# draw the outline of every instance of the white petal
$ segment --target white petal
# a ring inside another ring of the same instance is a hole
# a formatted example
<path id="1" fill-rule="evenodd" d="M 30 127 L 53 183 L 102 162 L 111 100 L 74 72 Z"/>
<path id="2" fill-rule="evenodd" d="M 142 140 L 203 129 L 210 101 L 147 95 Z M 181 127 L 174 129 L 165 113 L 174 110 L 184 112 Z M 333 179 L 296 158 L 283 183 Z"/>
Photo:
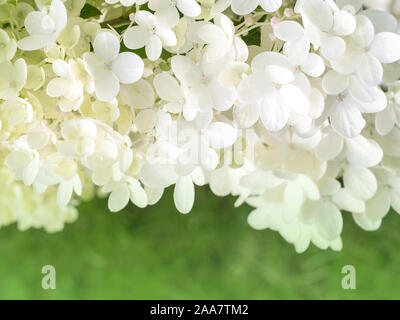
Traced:
<path id="1" fill-rule="evenodd" d="M 157 20 L 158 25 L 159 25 L 165 28 L 173 28 L 178 24 L 179 20 L 179 13 L 175 6 L 167 6 L 166 8 L 159 10 L 155 11 L 155 16 Z"/>
<path id="2" fill-rule="evenodd" d="M 60 77 L 63 77 L 68 78 L 69 76 L 69 65 L 66 61 L 58 59 L 59 60 L 55 60 L 52 65 L 54 73 Z"/>
<path id="3" fill-rule="evenodd" d="M 267 130 L 274 131 L 278 131 L 285 127 L 289 118 L 290 113 L 290 109 L 287 108 L 278 104 L 278 96 L 276 92 L 273 92 L 264 98 L 260 107 L 260 118 L 264 126 Z"/>
<path id="4" fill-rule="evenodd" d="M 360 134 L 366 123 L 361 113 L 357 107 L 347 104 L 337 104 L 335 109 L 330 116 L 331 124 L 332 128 L 336 130 L 340 134 L 348 138 L 354 137 Z"/>
<path id="5" fill-rule="evenodd" d="M 257 104 L 247 104 L 249 105 L 239 106 L 235 105 L 233 109 L 233 113 L 234 119 L 238 124 L 240 128 L 249 128 L 253 126 L 258 120 L 260 115 L 260 106 Z"/>
<path id="6" fill-rule="evenodd" d="M 177 176 L 174 169 L 172 165 L 165 164 L 149 163 L 145 163 L 142 168 L 140 174 L 141 172 L 141 179 L 145 184 L 147 186 L 154 188 L 165 188 L 176 182 Z"/>
<path id="7" fill-rule="evenodd" d="M 366 48 L 371 44 L 373 40 L 375 35 L 375 31 L 374 26 L 370 20 L 366 16 L 360 15 L 356 15 L 357 26 L 354 32 L 351 36 L 351 37 L 356 44 L 362 48 Z"/>
<path id="8" fill-rule="evenodd" d="M 178 8 L 185 16 L 193 18 L 198 16 L 201 12 L 201 8 L 199 4 L 194 0 L 177 0 L 177 6 Z"/>
<path id="9" fill-rule="evenodd" d="M 282 5 L 282 0 L 260 0 L 260 4 L 263 9 L 267 12 L 272 12 L 270 13 L 277 11 Z"/>
<path id="10" fill-rule="evenodd" d="M 152 35 L 151 37 L 150 35 L 148 42 L 145 47 L 146 54 L 149 60 L 154 61 L 158 59 L 161 55 L 162 51 L 162 43 L 160 39 L 157 35 Z"/>
<path id="11" fill-rule="evenodd" d="M 356 76 L 352 76 L 350 80 L 349 87 L 348 86 L 349 92 L 354 99 L 362 103 L 364 102 L 369 103 L 374 101 L 377 97 L 377 92 L 379 89 L 375 86 L 369 86 L 367 85 Z"/>
<path id="12" fill-rule="evenodd" d="M 170 2 L 167 2 L 163 0 L 149 0 L 148 2 L 148 6 L 151 10 L 156 11 L 166 8 L 169 4 L 170 6 Z"/>
<path id="13" fill-rule="evenodd" d="M 294 21 L 284 21 L 275 25 L 273 29 L 275 36 L 279 39 L 283 41 L 292 41 L 304 36 L 304 30 L 302 26 L 298 23 Z"/>
<path id="14" fill-rule="evenodd" d="M 248 14 L 256 9 L 259 3 L 259 0 L 232 0 L 232 11 L 237 14 L 240 15 L 244 15 Z"/>
<path id="15" fill-rule="evenodd" d="M 251 103 L 256 102 L 261 99 L 265 96 L 267 92 L 274 90 L 272 83 L 268 83 L 268 78 L 267 80 L 265 76 L 257 74 L 253 74 L 244 78 L 239 84 L 237 91 L 239 100 L 245 103 Z"/>
<path id="16" fill-rule="evenodd" d="M 284 192 L 283 205 L 283 218 L 286 223 L 290 223 L 296 218 L 299 213 L 304 200 L 303 190 L 301 186 L 297 183 L 289 183 L 286 187 Z"/>
<path id="17" fill-rule="evenodd" d="M 135 50 L 144 47 L 147 43 L 149 39 L 149 35 L 147 31 L 141 27 L 139 26 L 134 26 L 125 31 L 125 32 L 123 37 L 124 43 L 127 48 Z"/>
<path id="18" fill-rule="evenodd" d="M 138 131 L 143 133 L 148 132 L 152 129 L 153 129 L 156 123 L 156 113 L 151 109 L 144 109 L 139 112 L 136 117 L 135 121 L 135 125 Z"/>
<path id="19" fill-rule="evenodd" d="M 265 171 L 257 170 L 241 178 L 240 183 L 243 186 L 250 189 L 273 189 L 283 184 L 285 180 L 281 179 L 277 177 L 270 171 Z"/>
<path id="20" fill-rule="evenodd" d="M 130 194 L 130 198 L 133 204 L 140 208 L 144 208 L 146 207 L 148 203 L 148 199 L 146 191 L 143 188 L 139 182 L 140 181 L 134 180 L 129 185 Z"/>
<path id="21" fill-rule="evenodd" d="M 291 110 L 295 113 L 302 115 L 308 115 L 310 108 L 310 104 L 308 99 L 305 95 L 302 90 L 297 87 L 293 85 L 285 85 L 278 91 L 278 102 L 281 107 L 287 108 Z"/>
<path id="22" fill-rule="evenodd" d="M 318 146 L 315 151 L 318 158 L 324 161 L 328 161 L 333 159 L 337 157 L 341 152 L 343 148 L 344 144 L 344 139 L 339 135 L 333 132 L 328 134 L 323 138 Z"/>
<path id="23" fill-rule="evenodd" d="M 202 26 L 198 29 L 198 35 L 200 39 L 207 43 L 217 43 L 223 41 L 225 37 L 225 34 L 223 30 L 219 27 L 213 24 L 209 23 Z"/>
<path id="24" fill-rule="evenodd" d="M 312 77 L 319 77 L 324 73 L 325 69 L 325 65 L 323 59 L 318 55 L 314 53 L 310 53 L 307 57 L 305 61 L 301 64 L 301 68 L 303 72 Z"/>
<path id="25" fill-rule="evenodd" d="M 178 79 L 188 85 L 194 83 L 201 80 L 202 75 L 199 69 L 191 59 L 185 56 L 180 55 L 176 55 L 171 58 L 171 66 L 172 70 Z"/>
<path id="26" fill-rule="evenodd" d="M 324 76 L 322 80 L 322 87 L 325 92 L 330 95 L 337 95 L 342 92 L 346 90 L 349 84 L 349 78 L 347 75 L 343 75 L 333 70 L 329 70 Z"/>
<path id="27" fill-rule="evenodd" d="M 388 102 L 387 99 L 386 95 L 382 90 L 380 87 L 375 87 L 374 94 L 374 100 L 370 102 L 362 102 L 362 101 L 358 103 L 359 110 L 363 113 L 376 113 L 382 111 L 386 108 Z"/>
<path id="28" fill-rule="evenodd" d="M 118 55 L 116 59 L 112 63 L 112 70 L 116 76 L 117 76 L 121 83 L 128 84 L 135 82 L 139 80 L 143 74 L 144 64 L 141 58 L 137 55 L 133 53 L 129 52 L 123 52 Z"/>
<path id="29" fill-rule="evenodd" d="M 109 168 L 97 168 L 99 169 L 95 169 L 92 174 L 92 180 L 94 184 L 98 186 L 102 186 L 106 184 L 110 181 L 111 177 L 111 172 Z"/>
<path id="30" fill-rule="evenodd" d="M 376 34 L 376 35 L 371 45 L 370 51 L 380 62 L 385 63 L 391 63 L 396 61 L 400 59 L 400 35 L 394 33 L 388 32 L 383 32 Z"/>
<path id="31" fill-rule="evenodd" d="M 170 75 L 166 72 L 161 72 L 163 73 L 157 74 L 154 78 L 154 86 L 156 90 L 158 95 L 164 100 L 171 102 L 176 102 L 183 98 L 182 91 L 176 79 Z"/>
<path id="32" fill-rule="evenodd" d="M 320 199 L 320 193 L 318 187 L 314 181 L 312 179 L 305 175 L 301 175 L 297 178 L 297 182 L 302 186 L 304 192 L 308 199 L 313 200 L 315 201 Z"/>
<path id="33" fill-rule="evenodd" d="M 48 42 L 48 37 L 46 36 L 35 35 L 33 36 L 29 36 L 19 40 L 17 44 L 20 49 L 24 51 L 32 51 L 40 49 L 44 47 Z"/>
<path id="34" fill-rule="evenodd" d="M 212 147 L 217 149 L 224 148 L 231 146 L 236 141 L 237 137 L 237 133 L 236 129 L 229 125 L 225 123 L 221 122 L 213 122 L 207 129 L 207 134 L 209 142 Z"/>
<path id="35" fill-rule="evenodd" d="M 54 78 L 56 79 L 52 79 L 48 84 L 46 90 L 47 95 L 50 97 L 58 97 L 63 96 L 69 84 L 69 80 L 68 80 L 64 78 Z"/>
<path id="36" fill-rule="evenodd" d="M 367 231 L 375 231 L 379 229 L 382 223 L 382 220 L 377 220 L 373 221 L 369 219 L 368 218 L 365 214 L 356 213 L 352 215 L 354 220 L 357 224 L 359 226 L 364 230 Z"/>
<path id="37" fill-rule="evenodd" d="M 163 188 L 152 188 L 145 186 L 145 190 L 147 195 L 148 203 L 148 205 L 153 205 L 157 203 L 161 198 L 163 194 L 164 190 Z"/>
<path id="38" fill-rule="evenodd" d="M 371 139 L 368 139 L 362 136 L 359 136 L 352 139 L 347 139 L 346 142 L 347 147 L 346 154 L 347 158 L 349 162 L 367 167 L 372 167 L 378 165 L 381 161 L 383 157 L 383 152 L 379 144 L 375 141 Z"/>
<path id="39" fill-rule="evenodd" d="M 44 12 L 34 11 L 30 11 L 32 12 L 29 12 L 25 19 L 24 24 L 25 27 L 27 32 L 31 35 L 46 35 L 48 32 L 48 30 L 44 29 L 42 23 L 42 19 L 44 18 L 45 14 Z"/>
<path id="40" fill-rule="evenodd" d="M 128 187 L 124 184 L 120 184 L 112 191 L 108 199 L 108 207 L 111 212 L 117 212 L 121 210 L 126 207 L 127 203 L 128 205 L 130 195 Z"/>
<path id="41" fill-rule="evenodd" d="M 155 96 L 152 86 L 145 80 L 142 79 L 130 85 L 121 85 L 120 96 L 123 102 L 130 106 L 134 108 L 141 109 L 150 107 L 154 104 Z"/>
<path id="42" fill-rule="evenodd" d="M 303 15 L 305 15 L 311 22 L 311 23 L 318 27 L 322 31 L 326 32 L 330 31 L 333 25 L 333 17 L 332 10 L 326 2 L 317 0 L 305 0 L 301 9 Z"/>
<path id="43" fill-rule="evenodd" d="M 168 47 L 169 46 L 175 46 L 177 43 L 177 39 L 175 34 L 172 30 L 168 29 L 161 28 L 157 30 L 156 34 L 160 39 L 161 40 L 163 45 Z"/>
<path id="44" fill-rule="evenodd" d="M 396 116 L 391 105 L 389 105 L 385 110 L 380 112 L 376 114 L 375 123 L 375 127 L 378 133 L 383 136 L 389 134 L 392 129 L 393 129 L 396 122 Z"/>
<path id="45" fill-rule="evenodd" d="M 212 82 L 208 85 L 208 89 L 214 104 L 213 106 L 215 110 L 222 111 L 226 111 L 232 107 L 237 98 L 237 93 L 235 88 L 230 87 L 226 87 L 220 84 L 219 80 L 216 78 L 211 81 Z"/>
<path id="46" fill-rule="evenodd" d="M 332 241 L 339 237 L 342 231 L 343 225 L 343 220 L 341 212 L 330 202 L 324 201 L 320 211 L 316 217 L 316 222 L 319 232 L 324 239 L 328 241 Z"/>
<path id="47" fill-rule="evenodd" d="M 29 163 L 24 169 L 22 178 L 25 185 L 28 186 L 32 185 L 39 171 L 40 162 L 38 157 L 33 157 L 33 158 Z"/>
<path id="48" fill-rule="evenodd" d="M 288 57 L 291 63 L 296 66 L 303 64 L 306 60 L 309 54 L 310 50 L 310 41 L 305 37 L 304 37 L 299 38 L 299 39 L 285 43 L 284 48 L 284 52 Z"/>
<path id="49" fill-rule="evenodd" d="M 120 48 L 120 44 L 118 39 L 115 35 L 110 32 L 100 32 L 96 37 L 93 44 L 95 54 L 106 63 L 110 62 L 116 58 L 119 52 Z"/>
<path id="50" fill-rule="evenodd" d="M 73 185 L 72 181 L 64 181 L 60 183 L 57 190 L 57 202 L 60 207 L 62 207 L 66 206 L 69 202 L 72 196 L 73 189 Z"/>
<path id="51" fill-rule="evenodd" d="M 336 193 L 332 196 L 332 201 L 338 205 L 340 209 L 348 211 L 354 213 L 361 213 L 365 211 L 365 204 L 363 201 L 356 198 L 351 194 L 349 190 L 345 189 L 341 189 Z"/>
<path id="52" fill-rule="evenodd" d="M 343 177 L 344 184 L 346 188 L 350 191 L 353 196 L 361 200 L 366 201 L 373 197 L 377 190 L 377 181 L 374 175 L 371 171 L 364 167 L 359 165 L 350 165 L 345 169 Z"/>
<path id="53" fill-rule="evenodd" d="M 135 22 L 140 26 L 146 29 L 153 29 L 157 24 L 155 16 L 150 12 L 145 10 L 141 10 L 135 13 Z"/>
<path id="54" fill-rule="evenodd" d="M 354 31 L 356 27 L 356 20 L 353 15 L 343 10 L 334 13 L 334 19 L 333 32 L 338 35 L 342 36 L 351 35 Z"/>
<path id="55" fill-rule="evenodd" d="M 54 20 L 56 27 L 57 30 L 61 30 L 66 26 L 67 22 L 67 12 L 65 6 L 62 1 L 58 0 L 53 0 L 50 7 L 50 15 L 53 20 Z"/>
<path id="56" fill-rule="evenodd" d="M 371 86 L 375 86 L 381 83 L 383 76 L 383 69 L 381 64 L 378 59 L 373 56 L 369 54 L 365 54 L 362 58 L 361 63 L 358 69 L 357 73 L 359 77 L 366 85 Z"/>
<path id="57" fill-rule="evenodd" d="M 342 38 L 335 36 L 330 36 L 332 37 L 327 37 L 323 42 L 321 46 L 321 52 L 324 57 L 329 60 L 335 60 L 341 57 L 345 53 L 346 49 L 346 43 Z"/>
<path id="58" fill-rule="evenodd" d="M 249 215 L 247 219 L 248 224 L 253 228 L 256 230 L 262 230 L 267 229 L 270 225 L 269 216 L 265 209 L 257 209 L 252 211 Z"/>
<path id="59" fill-rule="evenodd" d="M 228 168 L 226 167 L 222 167 L 220 168 L 215 170 L 211 172 L 209 179 L 209 183 L 211 191 L 216 195 L 220 197 L 223 197 L 229 195 L 231 191 L 232 187 L 232 183 Z"/>
<path id="60" fill-rule="evenodd" d="M 185 214 L 189 213 L 192 208 L 194 203 L 195 195 L 194 185 L 190 176 L 181 176 L 178 180 L 175 186 L 174 191 L 174 202 L 177 209 L 180 213 Z"/>
<path id="61" fill-rule="evenodd" d="M 369 200 L 366 204 L 366 209 L 365 213 L 369 220 L 375 221 L 380 220 L 389 212 L 391 204 L 391 199 L 390 194 L 387 190 L 383 189 L 379 189 L 372 199 Z"/>
<path id="62" fill-rule="evenodd" d="M 332 67 L 335 71 L 339 73 L 348 75 L 354 73 L 357 69 L 359 67 L 360 61 L 365 52 L 363 51 L 359 48 L 355 46 L 347 46 L 345 51 L 343 55 L 339 58 L 333 61 L 331 61 Z"/>
<path id="63" fill-rule="evenodd" d="M 95 89 L 96 97 L 101 101 L 108 102 L 113 100 L 118 94 L 120 88 L 120 84 L 118 79 L 113 72 L 108 70 L 104 70 L 103 72 L 97 74 L 95 80 Z"/>

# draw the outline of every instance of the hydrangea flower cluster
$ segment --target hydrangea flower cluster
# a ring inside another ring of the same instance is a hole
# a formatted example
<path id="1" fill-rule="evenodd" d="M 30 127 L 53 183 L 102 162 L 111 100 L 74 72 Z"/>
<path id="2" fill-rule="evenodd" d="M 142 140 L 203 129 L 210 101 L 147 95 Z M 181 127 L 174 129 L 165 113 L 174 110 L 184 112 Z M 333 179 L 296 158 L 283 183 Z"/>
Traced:
<path id="1" fill-rule="evenodd" d="M 195 198 L 195 186 L 208 186 L 216 196 L 236 196 L 235 207 L 246 203 L 255 209 L 247 217 L 252 228 L 277 230 L 299 252 L 305 251 L 311 243 L 322 249 L 342 250 L 343 215 L 352 215 L 356 224 L 368 231 L 377 230 L 391 207 L 400 214 L 400 38 L 398 24 L 400 1 L 326 0 L 109 0 L 0 0 L 0 176 L 6 187 L 1 194 L 0 227 L 16 221 L 20 228 L 42 227 L 50 232 L 62 230 L 64 223 L 76 219 L 78 202 L 97 194 L 108 198 L 108 209 L 113 212 L 121 211 L 130 202 L 140 208 L 157 203 L 166 188 L 173 186 L 175 209 L 184 214 L 191 212 Z"/>

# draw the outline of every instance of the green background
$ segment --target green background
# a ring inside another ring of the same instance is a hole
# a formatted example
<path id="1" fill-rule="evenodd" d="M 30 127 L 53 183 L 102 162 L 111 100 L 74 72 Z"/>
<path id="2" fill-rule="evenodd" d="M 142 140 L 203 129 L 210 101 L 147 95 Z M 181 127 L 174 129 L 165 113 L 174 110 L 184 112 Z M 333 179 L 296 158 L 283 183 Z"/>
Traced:
<path id="1" fill-rule="evenodd" d="M 349 215 L 345 214 L 343 237 L 344 249 L 340 253 L 325 251 L 312 247 L 305 253 L 300 255 L 276 233 L 271 231 L 254 231 L 245 223 L 250 207 L 234 208 L 232 198 L 217 198 L 208 190 L 197 189 L 195 207 L 189 215 L 181 215 L 174 208 L 171 189 L 156 206 L 140 209 L 130 206 L 120 213 L 108 213 L 104 199 L 81 204 L 79 219 L 73 224 L 66 226 L 62 233 L 48 234 L 41 230 L 18 231 L 14 225 L 0 230 L 0 299 L 247 299 L 351 299 L 400 298 L 400 278 L 398 274 L 400 263 L 400 217 L 392 211 L 386 218 L 380 230 L 373 233 L 364 232 L 356 226 Z M 357 271 L 357 290 L 343 290 L 341 286 L 341 267 L 353 264 Z M 41 286 L 41 269 L 46 264 L 55 265 L 57 290 L 43 290 Z"/>

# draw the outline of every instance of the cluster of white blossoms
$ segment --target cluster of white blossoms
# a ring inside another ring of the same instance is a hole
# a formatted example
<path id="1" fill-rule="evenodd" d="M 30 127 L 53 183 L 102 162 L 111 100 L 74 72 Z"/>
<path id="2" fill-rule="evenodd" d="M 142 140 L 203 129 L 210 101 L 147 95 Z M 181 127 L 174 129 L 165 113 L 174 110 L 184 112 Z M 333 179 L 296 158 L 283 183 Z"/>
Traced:
<path id="1" fill-rule="evenodd" d="M 400 1 L 324 0 L 0 0 L 0 176 L 6 187 L 1 193 L 0 227 L 16 221 L 20 229 L 42 227 L 51 232 L 61 230 L 65 222 L 73 222 L 77 215 L 76 207 L 81 199 L 88 199 L 95 193 L 108 198 L 108 209 L 113 212 L 121 211 L 130 202 L 140 208 L 156 204 L 167 187 L 174 187 L 173 199 L 177 210 L 185 214 L 191 212 L 195 199 L 195 186 L 209 186 L 215 196 L 237 196 L 236 207 L 246 203 L 254 208 L 247 219 L 252 228 L 277 230 L 299 252 L 305 251 L 311 243 L 322 249 L 341 250 L 343 215 L 352 215 L 356 224 L 368 231 L 377 230 L 391 207 L 400 214 L 400 38 L 397 18 L 400 14 Z"/>

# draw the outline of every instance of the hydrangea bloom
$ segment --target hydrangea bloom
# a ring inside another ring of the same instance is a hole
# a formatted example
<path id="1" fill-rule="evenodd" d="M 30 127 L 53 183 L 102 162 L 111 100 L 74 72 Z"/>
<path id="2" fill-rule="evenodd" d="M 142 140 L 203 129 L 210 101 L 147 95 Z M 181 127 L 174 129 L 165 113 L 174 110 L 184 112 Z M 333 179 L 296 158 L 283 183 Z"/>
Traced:
<path id="1" fill-rule="evenodd" d="M 108 209 L 113 212 L 120 211 L 131 202 L 140 209 L 157 203 L 166 188 L 172 187 L 175 206 L 183 214 L 189 213 L 195 201 L 195 186 L 208 186 L 216 196 L 236 196 L 235 206 L 246 204 L 253 208 L 247 222 L 256 230 L 275 230 L 299 252 L 305 251 L 311 243 L 322 249 L 340 250 L 342 246 L 343 215 L 352 215 L 354 222 L 367 232 L 378 229 L 391 208 L 400 213 L 400 39 L 398 21 L 400 14 L 398 1 L 350 0 L 173 0 L 40 0 L 22 2 L 11 0 L 0 4 L 2 26 L 0 33 L 0 176 L 6 187 L 0 196 L 4 197 L 0 218 L 0 227 L 16 222 L 21 230 L 33 227 L 55 232 L 76 219 L 79 200 L 92 198 L 95 193 L 108 197 Z"/>

